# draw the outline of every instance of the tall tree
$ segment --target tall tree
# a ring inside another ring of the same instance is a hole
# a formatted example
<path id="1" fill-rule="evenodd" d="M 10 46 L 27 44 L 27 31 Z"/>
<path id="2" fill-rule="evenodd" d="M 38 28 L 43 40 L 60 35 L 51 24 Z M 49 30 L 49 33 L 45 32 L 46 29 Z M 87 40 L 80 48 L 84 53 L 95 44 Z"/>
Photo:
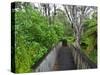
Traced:
<path id="1" fill-rule="evenodd" d="M 45 3 L 41 4 L 41 5 L 43 8 L 43 15 L 47 17 L 48 21 L 49 26 L 51 23 L 51 19 L 50 14 L 51 16 L 50 9 L 51 11 L 50 4 L 43 4 Z"/>
<path id="2" fill-rule="evenodd" d="M 71 5 L 73 6 L 67 5 L 63 5 L 64 8 L 67 16 L 71 25 L 72 25 L 73 30 L 75 39 L 75 46 L 80 49 L 80 43 L 81 35 L 83 31 L 84 26 L 83 25 L 84 21 L 88 16 L 89 18 L 89 14 L 94 11 L 95 8 L 91 6 L 79 6 Z"/>
<path id="3" fill-rule="evenodd" d="M 50 10 L 50 6 L 51 5 L 47 4 L 48 12 L 48 24 L 51 25 L 51 17 L 50 14 L 51 16 L 50 12 L 51 8 Z"/>
<path id="4" fill-rule="evenodd" d="M 54 8 L 53 19 L 53 25 L 55 21 L 56 9 L 56 5 L 54 3 L 53 8 Z"/>

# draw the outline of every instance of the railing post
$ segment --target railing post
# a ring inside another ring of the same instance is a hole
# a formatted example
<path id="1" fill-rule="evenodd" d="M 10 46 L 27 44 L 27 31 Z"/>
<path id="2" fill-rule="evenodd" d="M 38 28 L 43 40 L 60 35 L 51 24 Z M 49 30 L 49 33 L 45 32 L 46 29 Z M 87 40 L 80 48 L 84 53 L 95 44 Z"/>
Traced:
<path id="1" fill-rule="evenodd" d="M 74 60 L 75 64 L 77 65 L 77 69 L 86 69 L 93 68 L 97 68 L 97 65 L 90 60 L 89 59 L 87 56 L 78 49 L 76 48 L 72 45 L 72 47 L 70 44 L 70 46 L 72 49 L 72 53 Z"/>

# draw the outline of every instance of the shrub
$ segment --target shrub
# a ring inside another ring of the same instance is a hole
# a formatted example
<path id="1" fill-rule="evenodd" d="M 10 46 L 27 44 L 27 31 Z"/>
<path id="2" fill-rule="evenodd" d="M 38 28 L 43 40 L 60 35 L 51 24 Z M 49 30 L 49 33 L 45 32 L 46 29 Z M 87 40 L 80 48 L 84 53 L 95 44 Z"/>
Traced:
<path id="1" fill-rule="evenodd" d="M 24 8 L 25 11 L 21 10 L 21 9 L 17 11 L 15 11 L 15 38 L 16 36 L 15 41 L 15 57 L 16 71 L 17 73 L 30 72 L 32 71 L 31 66 L 32 68 L 32 65 L 36 64 L 37 60 L 38 62 L 40 58 L 41 59 L 44 55 L 45 54 L 49 51 L 47 50 L 53 46 L 51 45 L 53 45 L 58 42 L 61 37 L 63 37 L 63 25 L 59 23 L 58 25 L 52 25 L 48 26 L 48 23 L 46 19 L 45 20 L 45 16 L 42 16 L 42 15 L 39 11 L 28 6 L 29 7 Z"/>

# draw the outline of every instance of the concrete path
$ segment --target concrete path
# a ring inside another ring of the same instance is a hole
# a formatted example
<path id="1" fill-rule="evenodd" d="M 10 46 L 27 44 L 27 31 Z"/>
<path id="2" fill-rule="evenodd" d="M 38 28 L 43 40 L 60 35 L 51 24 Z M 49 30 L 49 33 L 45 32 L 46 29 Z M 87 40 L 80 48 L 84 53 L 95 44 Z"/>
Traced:
<path id="1" fill-rule="evenodd" d="M 54 68 L 56 70 L 71 70 L 76 69 L 76 67 L 74 63 L 73 57 L 72 56 L 71 49 L 69 47 L 63 46 L 59 49 L 56 61 Z"/>

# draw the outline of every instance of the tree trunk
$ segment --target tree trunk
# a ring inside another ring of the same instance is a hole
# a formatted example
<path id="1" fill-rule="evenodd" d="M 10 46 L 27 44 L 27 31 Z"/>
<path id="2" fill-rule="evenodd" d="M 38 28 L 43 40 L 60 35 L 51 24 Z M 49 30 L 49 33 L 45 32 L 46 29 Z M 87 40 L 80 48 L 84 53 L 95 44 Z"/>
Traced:
<path id="1" fill-rule="evenodd" d="M 53 20 L 53 25 L 55 23 L 55 19 L 56 11 L 56 5 L 54 3 L 54 9 Z"/>
<path id="2" fill-rule="evenodd" d="M 51 20 L 50 11 L 50 7 L 48 3 L 47 7 L 48 5 L 48 24 L 51 25 Z"/>
<path id="3" fill-rule="evenodd" d="M 80 43 L 81 35 L 81 30 L 77 30 L 75 34 L 75 46 L 79 49 L 81 49 Z"/>

